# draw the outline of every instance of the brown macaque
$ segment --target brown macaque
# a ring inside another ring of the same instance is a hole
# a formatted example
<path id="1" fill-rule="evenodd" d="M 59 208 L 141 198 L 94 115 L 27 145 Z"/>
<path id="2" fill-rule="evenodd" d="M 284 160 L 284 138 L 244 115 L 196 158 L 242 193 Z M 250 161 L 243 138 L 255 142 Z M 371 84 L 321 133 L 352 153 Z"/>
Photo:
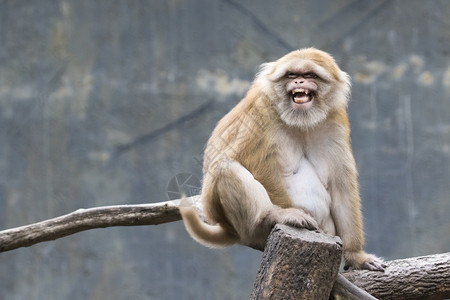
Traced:
<path id="1" fill-rule="evenodd" d="M 245 98 L 219 122 L 208 142 L 204 153 L 203 180 L 201 197 L 205 213 L 213 225 L 205 223 L 200 219 L 194 208 L 182 201 L 180 209 L 187 230 L 194 239 L 207 246 L 220 247 L 237 243 L 263 250 L 267 239 L 273 226 L 278 223 L 309 229 L 320 229 L 331 235 L 338 235 L 343 242 L 345 265 L 356 269 L 383 270 L 384 266 L 382 260 L 363 251 L 364 235 L 357 172 L 350 141 L 350 128 L 346 110 L 350 94 L 350 77 L 340 69 L 332 57 L 325 52 L 312 48 L 293 51 L 274 62 L 263 64 Z"/>

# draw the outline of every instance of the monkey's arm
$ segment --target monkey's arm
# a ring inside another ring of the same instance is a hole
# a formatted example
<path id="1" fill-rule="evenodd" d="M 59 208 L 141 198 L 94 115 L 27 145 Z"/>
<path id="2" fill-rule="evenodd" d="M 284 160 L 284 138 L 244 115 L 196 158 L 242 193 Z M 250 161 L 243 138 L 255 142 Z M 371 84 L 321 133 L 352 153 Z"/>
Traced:
<path id="1" fill-rule="evenodd" d="M 343 151 L 344 158 L 340 161 L 343 162 L 340 172 L 347 176 L 335 176 L 335 180 L 332 184 L 331 189 L 332 202 L 331 207 L 331 211 L 336 229 L 336 233 L 343 241 L 344 256 L 346 268 L 351 267 L 357 269 L 366 269 L 380 271 L 384 271 L 384 265 L 382 260 L 373 255 L 368 254 L 363 251 L 364 237 L 362 213 L 361 212 L 361 202 L 359 194 L 359 189 L 357 181 L 357 174 L 356 167 L 351 150 Z"/>

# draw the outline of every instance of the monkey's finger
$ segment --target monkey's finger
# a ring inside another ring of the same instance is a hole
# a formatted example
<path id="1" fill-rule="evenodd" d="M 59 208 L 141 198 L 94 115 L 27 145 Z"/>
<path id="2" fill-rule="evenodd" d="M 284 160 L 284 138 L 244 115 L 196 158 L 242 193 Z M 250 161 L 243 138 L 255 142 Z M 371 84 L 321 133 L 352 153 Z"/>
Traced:
<path id="1" fill-rule="evenodd" d="M 318 225 L 316 221 L 311 217 L 307 216 L 304 216 L 303 219 L 302 218 L 300 222 L 294 222 L 291 224 L 287 224 L 289 225 L 300 228 L 304 228 L 310 230 L 316 230 L 318 229 Z"/>
<path id="2" fill-rule="evenodd" d="M 308 222 L 307 220 L 306 224 L 307 223 L 305 226 L 306 229 L 311 230 L 317 230 L 319 228 L 317 223 L 314 219 L 313 222 Z"/>
<path id="3" fill-rule="evenodd" d="M 367 269 L 373 271 L 377 271 L 384 272 L 385 270 L 386 265 L 379 261 L 376 261 L 375 260 L 368 262 L 364 263 L 364 269 Z"/>
<path id="4" fill-rule="evenodd" d="M 317 221 L 312 217 L 308 215 L 309 216 L 305 217 L 305 223 L 308 223 L 304 227 L 310 230 L 315 230 L 319 229 L 319 227 Z"/>

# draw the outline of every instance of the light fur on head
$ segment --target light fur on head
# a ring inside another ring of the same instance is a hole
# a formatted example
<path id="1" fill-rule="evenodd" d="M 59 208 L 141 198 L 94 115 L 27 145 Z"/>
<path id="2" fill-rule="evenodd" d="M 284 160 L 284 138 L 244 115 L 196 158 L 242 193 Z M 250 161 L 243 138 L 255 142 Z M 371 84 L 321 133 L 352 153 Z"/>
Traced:
<path id="1" fill-rule="evenodd" d="M 288 54 L 276 61 L 262 64 L 254 81 L 267 96 L 271 100 L 278 111 L 281 119 L 289 126 L 298 127 L 304 129 L 311 128 L 325 120 L 332 110 L 346 107 L 348 103 L 350 96 L 351 83 L 348 74 L 341 70 L 331 56 L 325 52 L 312 48 L 308 48 L 294 51 Z M 317 80 L 325 82 L 327 84 L 318 84 L 318 89 L 316 93 L 315 101 L 309 109 L 296 109 L 292 104 L 286 86 L 286 74 L 292 71 L 300 71 L 304 73 L 313 72 L 319 76 Z"/>

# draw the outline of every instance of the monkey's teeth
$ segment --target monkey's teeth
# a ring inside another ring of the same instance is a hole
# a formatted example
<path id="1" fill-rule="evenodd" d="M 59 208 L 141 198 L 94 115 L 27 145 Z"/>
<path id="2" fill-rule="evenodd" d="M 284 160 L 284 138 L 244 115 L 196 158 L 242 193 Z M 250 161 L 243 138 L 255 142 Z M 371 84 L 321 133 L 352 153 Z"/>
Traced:
<path id="1" fill-rule="evenodd" d="M 292 93 L 293 95 L 297 93 L 303 93 L 307 95 L 309 95 L 310 91 L 311 90 L 301 88 L 300 89 L 296 89 L 292 90 Z"/>
<path id="2" fill-rule="evenodd" d="M 293 100 L 296 103 L 301 104 L 306 103 L 312 100 L 311 96 L 309 95 L 311 91 L 307 89 L 301 88 L 297 89 L 292 90 Z"/>

